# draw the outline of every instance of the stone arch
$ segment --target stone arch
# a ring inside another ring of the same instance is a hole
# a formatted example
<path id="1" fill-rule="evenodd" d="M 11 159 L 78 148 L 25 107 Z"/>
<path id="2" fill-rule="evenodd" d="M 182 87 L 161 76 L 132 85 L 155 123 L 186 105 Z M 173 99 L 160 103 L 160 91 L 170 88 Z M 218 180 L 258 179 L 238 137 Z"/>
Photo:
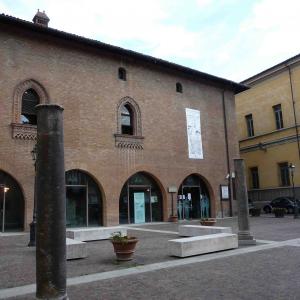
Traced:
<path id="1" fill-rule="evenodd" d="M 120 134 L 122 133 L 121 126 L 121 110 L 124 105 L 129 105 L 132 110 L 134 116 L 133 118 L 134 132 L 133 136 L 142 136 L 142 130 L 141 113 L 140 109 L 136 101 L 132 98 L 128 96 L 127 96 L 123 98 L 122 98 L 118 104 L 117 109 L 117 133 Z"/>
<path id="2" fill-rule="evenodd" d="M 45 104 L 49 103 L 49 97 L 44 87 L 34 79 L 28 79 L 17 85 L 17 86 L 14 91 L 13 102 L 13 118 L 12 123 L 14 123 L 18 124 L 22 121 L 20 119 L 22 107 L 22 97 L 25 91 L 29 89 L 33 89 L 38 95 L 39 96 L 40 104 Z"/>

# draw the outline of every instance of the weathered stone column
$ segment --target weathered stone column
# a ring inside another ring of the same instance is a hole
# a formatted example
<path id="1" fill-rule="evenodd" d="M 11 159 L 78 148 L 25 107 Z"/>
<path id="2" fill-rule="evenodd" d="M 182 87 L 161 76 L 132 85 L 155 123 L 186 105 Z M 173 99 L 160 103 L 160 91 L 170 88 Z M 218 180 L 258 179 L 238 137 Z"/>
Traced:
<path id="1" fill-rule="evenodd" d="M 37 106 L 37 115 L 38 119 L 37 126 L 37 219 L 36 246 L 36 278 L 37 286 L 36 297 L 39 299 L 68 299 L 66 289 L 66 210 L 65 187 L 64 151 L 63 134 L 63 108 L 57 105 L 49 104 Z"/>
<path id="2" fill-rule="evenodd" d="M 247 244 L 256 244 L 256 240 L 253 237 L 250 232 L 249 219 L 248 198 L 246 181 L 244 159 L 234 159 L 235 177 L 236 195 L 237 199 L 238 215 L 238 239 L 240 245 Z"/>

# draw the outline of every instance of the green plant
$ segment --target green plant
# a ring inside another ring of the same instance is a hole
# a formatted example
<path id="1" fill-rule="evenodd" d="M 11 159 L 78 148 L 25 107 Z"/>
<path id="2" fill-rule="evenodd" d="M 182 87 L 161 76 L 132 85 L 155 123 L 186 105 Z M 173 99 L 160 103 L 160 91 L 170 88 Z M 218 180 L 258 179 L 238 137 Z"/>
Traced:
<path id="1" fill-rule="evenodd" d="M 114 242 L 122 243 L 126 244 L 127 243 L 131 240 L 136 239 L 135 237 L 131 237 L 127 235 L 122 235 L 121 231 L 117 231 L 119 232 L 115 232 L 111 234 L 111 240 Z"/>
<path id="2" fill-rule="evenodd" d="M 288 211 L 284 208 L 283 208 L 275 207 L 277 208 L 273 208 L 272 211 L 274 213 L 278 213 L 276 212 L 286 214 L 287 212 Z"/>
<path id="3" fill-rule="evenodd" d="M 288 211 L 284 208 L 273 208 L 272 211 L 274 213 L 275 217 L 284 217 L 284 216 L 287 212 Z"/>

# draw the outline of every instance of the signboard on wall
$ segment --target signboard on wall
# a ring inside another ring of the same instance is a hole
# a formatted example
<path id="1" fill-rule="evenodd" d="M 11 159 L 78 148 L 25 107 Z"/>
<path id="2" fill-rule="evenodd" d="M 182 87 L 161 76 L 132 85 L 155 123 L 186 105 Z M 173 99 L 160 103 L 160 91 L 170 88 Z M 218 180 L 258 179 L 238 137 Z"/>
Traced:
<path id="1" fill-rule="evenodd" d="M 186 116 L 187 128 L 188 146 L 189 158 L 192 159 L 203 159 L 202 139 L 201 134 L 200 112 L 201 111 L 197 110 L 186 108 Z"/>
<path id="2" fill-rule="evenodd" d="M 145 200 L 144 193 L 142 192 L 136 192 L 138 193 L 134 193 L 134 222 L 137 223 L 145 223 Z"/>
<path id="3" fill-rule="evenodd" d="M 229 198 L 229 189 L 228 185 L 223 185 L 219 186 L 221 187 L 221 199 L 224 200 L 228 200 Z"/>

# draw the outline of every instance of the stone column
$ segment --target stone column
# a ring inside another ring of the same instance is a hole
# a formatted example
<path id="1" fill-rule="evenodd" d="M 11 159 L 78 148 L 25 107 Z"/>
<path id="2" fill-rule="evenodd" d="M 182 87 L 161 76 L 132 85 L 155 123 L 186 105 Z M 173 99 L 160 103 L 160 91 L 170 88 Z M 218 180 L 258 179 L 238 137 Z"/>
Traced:
<path id="1" fill-rule="evenodd" d="M 53 299 L 55 300 L 68 299 L 66 289 L 66 211 L 65 188 L 64 152 L 63 133 L 63 108 L 57 105 L 51 104 L 42 105 L 37 105 L 37 159 L 37 221 L 36 244 L 36 278 L 37 288 L 36 295 L 37 299 Z"/>
<path id="2" fill-rule="evenodd" d="M 244 159 L 234 159 L 235 177 L 236 195 L 237 199 L 238 215 L 238 230 L 239 228 L 238 235 L 239 245 L 252 244 L 256 244 L 256 240 L 253 237 L 250 232 L 249 219 L 248 198 L 246 182 Z"/>

